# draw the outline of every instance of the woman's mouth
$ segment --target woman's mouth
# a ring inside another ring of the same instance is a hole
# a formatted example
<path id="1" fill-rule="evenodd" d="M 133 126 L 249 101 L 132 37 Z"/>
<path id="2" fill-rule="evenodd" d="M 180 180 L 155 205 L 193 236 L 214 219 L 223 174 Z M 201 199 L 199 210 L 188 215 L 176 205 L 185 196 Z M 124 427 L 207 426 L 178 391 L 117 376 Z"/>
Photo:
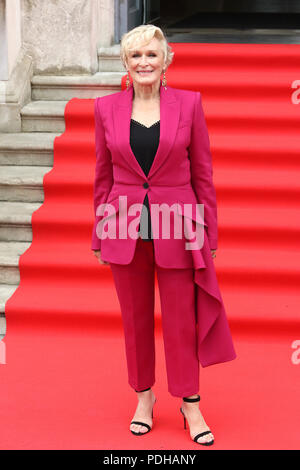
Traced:
<path id="1" fill-rule="evenodd" d="M 141 75 L 147 75 L 153 72 L 154 71 L 138 71 L 137 73 Z"/>

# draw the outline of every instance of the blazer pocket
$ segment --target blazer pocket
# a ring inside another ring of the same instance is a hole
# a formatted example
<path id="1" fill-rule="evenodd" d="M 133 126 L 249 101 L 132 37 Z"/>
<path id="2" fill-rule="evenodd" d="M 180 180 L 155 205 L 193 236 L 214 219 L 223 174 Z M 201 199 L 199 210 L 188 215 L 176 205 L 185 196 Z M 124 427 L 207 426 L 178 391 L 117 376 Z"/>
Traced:
<path id="1" fill-rule="evenodd" d="M 184 127 L 191 126 L 192 122 L 192 120 L 184 120 L 180 122 L 178 128 L 179 129 L 183 128 Z"/>

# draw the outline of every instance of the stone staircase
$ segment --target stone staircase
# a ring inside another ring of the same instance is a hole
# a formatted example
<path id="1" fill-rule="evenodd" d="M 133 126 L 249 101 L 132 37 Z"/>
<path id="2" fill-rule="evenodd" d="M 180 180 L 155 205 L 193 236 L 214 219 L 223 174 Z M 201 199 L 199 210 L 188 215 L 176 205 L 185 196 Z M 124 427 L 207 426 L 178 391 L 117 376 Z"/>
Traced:
<path id="1" fill-rule="evenodd" d="M 44 198 L 43 187 L 43 176 L 53 168 L 53 140 L 65 131 L 64 110 L 67 102 L 74 97 L 85 99 L 93 98 L 120 91 L 121 87 L 121 79 L 125 72 L 119 57 L 119 44 L 107 48 L 99 47 L 98 52 L 98 59 L 99 67 L 98 72 L 93 75 L 69 76 L 33 76 L 31 83 L 31 97 L 32 101 L 24 106 L 21 111 L 22 130 L 18 133 L 0 133 L 0 340 L 6 333 L 5 304 L 19 285 L 20 279 L 18 266 L 20 255 L 26 251 L 30 245 L 32 240 L 31 217 L 33 212 L 41 206 Z"/>

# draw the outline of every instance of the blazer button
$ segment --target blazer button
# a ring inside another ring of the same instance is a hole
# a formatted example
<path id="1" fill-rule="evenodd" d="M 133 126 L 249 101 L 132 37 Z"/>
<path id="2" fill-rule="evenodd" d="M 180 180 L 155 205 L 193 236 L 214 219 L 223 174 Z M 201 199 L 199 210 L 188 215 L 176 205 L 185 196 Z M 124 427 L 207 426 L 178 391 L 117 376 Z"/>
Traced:
<path id="1" fill-rule="evenodd" d="M 143 185 L 144 188 L 148 188 L 149 186 L 149 185 L 146 181 Z"/>

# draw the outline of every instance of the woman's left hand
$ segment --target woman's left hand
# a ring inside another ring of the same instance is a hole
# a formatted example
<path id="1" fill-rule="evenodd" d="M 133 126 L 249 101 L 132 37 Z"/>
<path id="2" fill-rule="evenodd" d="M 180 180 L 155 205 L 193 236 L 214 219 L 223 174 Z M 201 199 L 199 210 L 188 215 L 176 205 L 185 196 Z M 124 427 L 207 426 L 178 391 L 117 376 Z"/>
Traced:
<path id="1" fill-rule="evenodd" d="M 216 249 L 212 250 L 211 249 L 212 257 L 215 258 L 216 256 Z"/>

